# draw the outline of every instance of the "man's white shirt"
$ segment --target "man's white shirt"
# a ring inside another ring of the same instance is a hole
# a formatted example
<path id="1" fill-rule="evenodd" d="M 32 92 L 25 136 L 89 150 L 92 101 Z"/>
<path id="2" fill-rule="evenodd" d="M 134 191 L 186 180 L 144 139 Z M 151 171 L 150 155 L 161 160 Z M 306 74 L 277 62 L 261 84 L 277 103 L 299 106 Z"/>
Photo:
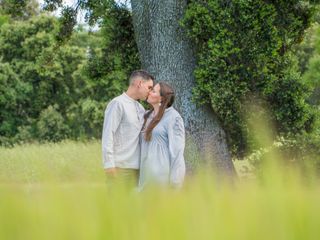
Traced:
<path id="1" fill-rule="evenodd" d="M 104 116 L 104 120 L 102 138 L 102 152 L 103 166 L 105 169 L 114 167 L 135 169 L 139 169 L 140 149 L 139 136 L 144 120 L 143 116 L 145 111 L 142 105 L 137 101 L 131 98 L 125 93 L 113 99 L 107 106 Z"/>

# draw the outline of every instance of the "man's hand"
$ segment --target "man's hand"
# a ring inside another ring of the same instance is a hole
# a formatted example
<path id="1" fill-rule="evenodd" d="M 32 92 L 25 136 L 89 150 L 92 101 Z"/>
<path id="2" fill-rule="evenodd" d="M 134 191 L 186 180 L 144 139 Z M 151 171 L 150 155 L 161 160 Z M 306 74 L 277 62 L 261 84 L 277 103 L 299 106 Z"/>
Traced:
<path id="1" fill-rule="evenodd" d="M 109 176 L 116 176 L 117 170 L 116 168 L 107 168 L 106 170 L 105 168 L 105 173 Z"/>

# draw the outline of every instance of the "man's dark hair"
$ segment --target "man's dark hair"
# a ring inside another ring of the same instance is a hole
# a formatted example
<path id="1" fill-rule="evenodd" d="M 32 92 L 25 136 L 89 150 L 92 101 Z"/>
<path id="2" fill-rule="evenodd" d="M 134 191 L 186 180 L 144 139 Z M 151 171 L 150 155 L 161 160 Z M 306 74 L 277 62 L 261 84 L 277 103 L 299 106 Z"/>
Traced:
<path id="1" fill-rule="evenodd" d="M 154 77 L 146 71 L 144 70 L 136 70 L 132 72 L 129 78 L 130 85 L 131 84 L 132 84 L 134 79 L 138 77 L 141 77 L 144 81 L 148 81 L 150 80 L 154 81 Z"/>

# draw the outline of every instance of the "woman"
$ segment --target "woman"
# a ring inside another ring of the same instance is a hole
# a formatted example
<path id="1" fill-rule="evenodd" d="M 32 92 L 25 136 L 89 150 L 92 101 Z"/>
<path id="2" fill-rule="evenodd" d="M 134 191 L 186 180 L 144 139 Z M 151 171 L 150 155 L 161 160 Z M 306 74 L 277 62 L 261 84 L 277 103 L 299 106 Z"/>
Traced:
<path id="1" fill-rule="evenodd" d="M 155 184 L 164 186 L 181 187 L 184 179 L 185 171 L 184 151 L 185 141 L 185 134 L 183 121 L 180 115 L 172 106 L 175 97 L 173 89 L 166 83 L 160 82 L 154 86 L 153 90 L 149 94 L 147 101 L 152 107 L 152 110 L 146 112 L 143 126 L 141 134 L 141 152 L 140 171 L 139 184 L 140 190 L 150 184 Z"/>

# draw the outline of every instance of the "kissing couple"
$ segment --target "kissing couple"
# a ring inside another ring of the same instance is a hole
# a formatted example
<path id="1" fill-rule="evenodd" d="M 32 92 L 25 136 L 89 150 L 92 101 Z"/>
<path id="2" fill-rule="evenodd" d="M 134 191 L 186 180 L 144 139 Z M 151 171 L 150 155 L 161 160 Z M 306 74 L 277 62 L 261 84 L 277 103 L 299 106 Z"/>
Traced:
<path id="1" fill-rule="evenodd" d="M 111 100 L 105 109 L 102 137 L 102 155 L 103 165 L 107 178 L 107 184 L 114 185 L 117 183 L 121 183 L 131 187 L 137 187 L 140 191 L 151 186 L 181 188 L 184 179 L 185 173 L 184 146 L 185 148 L 185 132 L 183 120 L 177 110 L 172 106 L 175 98 L 175 93 L 172 87 L 164 82 L 155 83 L 154 76 L 143 70 L 136 70 L 129 76 L 129 85 L 127 91 Z M 150 110 L 145 110 L 143 106 L 138 102 L 146 100 L 150 106 Z"/>

